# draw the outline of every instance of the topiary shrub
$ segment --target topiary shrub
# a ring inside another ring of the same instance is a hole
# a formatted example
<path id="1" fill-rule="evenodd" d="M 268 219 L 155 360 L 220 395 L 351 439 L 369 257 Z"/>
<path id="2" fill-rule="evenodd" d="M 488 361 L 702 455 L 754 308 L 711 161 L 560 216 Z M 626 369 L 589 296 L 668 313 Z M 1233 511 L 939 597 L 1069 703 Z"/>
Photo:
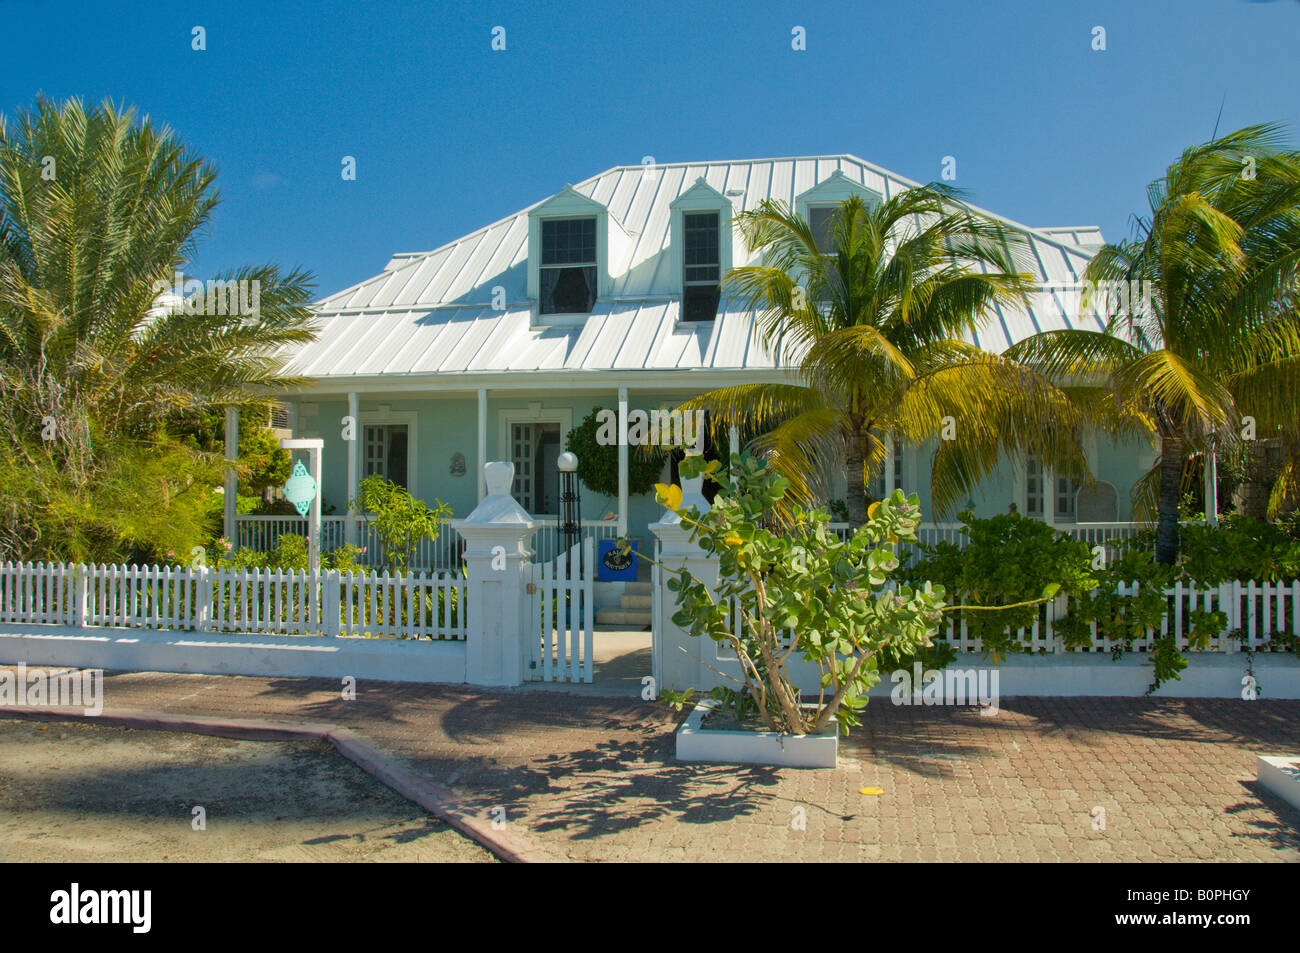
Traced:
<path id="1" fill-rule="evenodd" d="M 577 472 L 582 484 L 592 491 L 608 497 L 618 498 L 618 447 L 616 443 L 603 443 L 596 439 L 601 426 L 596 416 L 606 408 L 594 408 L 577 427 L 569 431 L 565 449 L 575 454 L 579 462 Z M 664 451 L 652 448 L 630 447 L 629 452 L 629 495 L 638 495 L 650 492 L 660 475 L 665 457 Z"/>

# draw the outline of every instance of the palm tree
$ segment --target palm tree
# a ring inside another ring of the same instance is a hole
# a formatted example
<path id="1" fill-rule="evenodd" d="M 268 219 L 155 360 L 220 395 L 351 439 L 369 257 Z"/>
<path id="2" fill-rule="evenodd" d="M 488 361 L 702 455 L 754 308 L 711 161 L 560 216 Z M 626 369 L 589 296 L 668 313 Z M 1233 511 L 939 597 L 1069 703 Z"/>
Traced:
<path id="1" fill-rule="evenodd" d="M 1107 320 L 1104 331 L 1076 329 L 1042 333 L 1017 344 L 1009 353 L 1055 379 L 1080 382 L 1067 388 L 1087 417 L 1115 431 L 1142 432 L 1159 443 L 1159 461 L 1134 492 L 1139 512 L 1157 510 L 1156 559 L 1171 565 L 1178 554 L 1178 503 L 1188 454 L 1232 446 L 1253 429 L 1262 437 L 1274 433 L 1279 423 L 1292 425 L 1299 407 L 1296 382 L 1300 375 L 1300 319 L 1280 303 L 1294 290 L 1300 256 L 1300 155 L 1282 151 L 1278 127 L 1258 124 L 1189 149 L 1148 187 L 1149 214 L 1136 218 L 1134 239 L 1101 248 L 1085 272 L 1085 287 L 1103 287 L 1102 282 L 1144 283 L 1148 306 L 1124 309 Z"/>
<path id="2" fill-rule="evenodd" d="M 1019 264 L 1024 238 L 960 204 L 953 189 L 934 184 L 908 190 L 875 205 L 851 197 L 836 210 L 821 242 L 809 223 L 783 203 L 770 201 L 736 218 L 750 252 L 762 252 L 762 264 L 735 268 L 724 278 L 724 291 L 753 313 L 768 350 L 798 360 L 794 382 L 723 387 L 690 400 L 685 407 L 709 409 L 715 429 L 733 425 L 761 434 L 752 445 L 792 482 L 787 498 L 807 506 L 824 494 L 823 478 L 833 467 L 847 465 L 849 519 L 855 525 L 865 521 L 871 478 L 884 467 L 888 431 L 915 446 L 941 435 L 933 463 L 932 502 L 941 513 L 965 498 L 995 466 L 1002 451 L 1036 454 L 1072 476 L 1087 476 L 1077 436 L 1078 415 L 1064 395 L 1043 378 L 999 356 L 986 353 L 966 339 L 995 306 L 1024 302 L 1034 283 Z"/>
<path id="3" fill-rule="evenodd" d="M 185 147 L 171 132 L 110 103 L 88 110 L 77 99 L 61 104 L 39 97 L 33 110 L 0 122 L 0 423 L 4 457 L 29 469 L 52 468 L 74 487 L 88 487 L 109 470 L 105 453 L 122 454 L 123 441 L 143 446 L 159 440 L 159 432 L 228 406 L 266 407 L 268 389 L 294 382 L 282 376 L 277 348 L 311 340 L 310 275 L 295 270 L 283 275 L 274 265 L 249 267 L 216 275 L 204 288 L 217 294 L 160 305 L 160 288 L 169 287 L 192 260 L 197 240 L 218 204 L 214 168 Z"/>
<path id="4" fill-rule="evenodd" d="M 146 432 L 158 424 L 226 405 L 256 403 L 253 390 L 285 383 L 273 351 L 282 345 L 310 340 L 309 276 L 297 271 L 282 276 L 275 266 L 245 268 L 217 276 L 214 280 L 239 282 L 248 302 L 257 288 L 258 314 L 187 313 L 186 307 L 156 308 L 160 285 L 169 285 L 188 263 L 219 199 L 214 187 L 215 169 L 189 151 L 168 131 L 108 103 L 88 111 L 77 99 L 60 105 L 40 97 L 32 113 L 20 113 L 11 126 L 0 117 L 0 392 L 24 438 L 50 432 L 67 465 L 84 476 L 93 456 L 92 429 L 110 434 Z"/>

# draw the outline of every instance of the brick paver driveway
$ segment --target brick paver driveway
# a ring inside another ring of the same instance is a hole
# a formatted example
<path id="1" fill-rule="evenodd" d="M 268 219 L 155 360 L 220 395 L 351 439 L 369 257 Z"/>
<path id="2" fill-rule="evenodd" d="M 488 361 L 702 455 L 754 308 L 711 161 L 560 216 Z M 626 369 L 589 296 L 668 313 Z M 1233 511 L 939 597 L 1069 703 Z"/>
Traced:
<path id="1" fill-rule="evenodd" d="M 502 807 L 512 832 L 533 840 L 554 856 L 583 860 L 1007 861 L 1300 860 L 1300 815 L 1255 785 L 1255 755 L 1300 750 L 1300 702 L 1115 699 L 1006 700 L 995 718 L 964 707 L 895 707 L 873 700 L 862 726 L 841 744 L 841 766 L 833 771 L 681 764 L 672 760 L 675 715 L 663 707 L 634 701 L 521 690 L 492 690 L 363 682 L 350 702 L 332 681 L 147 674 L 109 674 L 104 686 L 106 708 L 334 722 L 359 731 L 380 749 L 444 784 L 486 819 Z M 884 788 L 878 797 L 859 793 L 863 787 Z"/>

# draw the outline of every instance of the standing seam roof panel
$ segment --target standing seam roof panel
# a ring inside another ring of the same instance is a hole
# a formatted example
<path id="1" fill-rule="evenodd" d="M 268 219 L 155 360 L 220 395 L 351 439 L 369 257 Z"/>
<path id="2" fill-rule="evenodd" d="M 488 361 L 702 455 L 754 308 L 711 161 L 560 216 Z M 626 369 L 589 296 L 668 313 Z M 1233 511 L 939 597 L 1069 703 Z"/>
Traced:
<path id="1" fill-rule="evenodd" d="M 382 272 L 317 304 L 321 340 L 281 352 L 290 355 L 291 372 L 346 376 L 375 368 L 384 373 L 437 370 L 447 373 L 492 367 L 527 369 L 565 366 L 596 370 L 629 367 L 772 367 L 772 356 L 761 346 L 752 316 L 724 310 L 711 326 L 679 327 L 680 303 L 660 301 L 677 283 L 672 271 L 671 203 L 701 177 L 720 193 L 742 188 L 744 196 L 732 202 L 737 212 L 752 209 L 769 197 L 788 203 L 838 169 L 851 180 L 889 197 L 910 183 L 851 156 L 828 156 L 785 159 L 662 165 L 647 174 L 640 168 L 614 168 L 578 184 L 578 191 L 605 205 L 630 235 L 628 267 L 615 278 L 614 294 L 643 301 L 600 301 L 582 328 L 530 328 L 531 308 L 515 308 L 505 314 L 483 309 L 484 300 L 465 301 L 465 308 L 445 308 L 458 297 L 484 298 L 495 283 L 505 284 L 510 300 L 522 299 L 529 207 L 429 253 L 393 256 Z M 1100 231 L 1088 226 L 1026 232 L 1043 281 L 1077 281 L 1093 250 L 1068 244 L 1083 234 L 1100 241 Z M 1030 309 L 1012 308 L 991 317 L 975 338 L 984 346 L 1000 349 L 1025 333 L 1069 325 L 1058 303 L 1047 296 Z M 371 313 L 331 315 L 333 309 L 371 308 Z M 738 234 L 736 266 L 746 263 Z M 1093 315 L 1082 320 L 1085 327 L 1098 324 Z"/>

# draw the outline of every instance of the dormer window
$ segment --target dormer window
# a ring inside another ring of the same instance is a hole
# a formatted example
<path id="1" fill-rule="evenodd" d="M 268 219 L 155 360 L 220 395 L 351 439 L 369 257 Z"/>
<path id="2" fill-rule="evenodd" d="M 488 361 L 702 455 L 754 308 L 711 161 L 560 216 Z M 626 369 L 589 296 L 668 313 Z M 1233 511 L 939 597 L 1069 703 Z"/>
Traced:
<path id="1" fill-rule="evenodd" d="M 818 251 L 827 256 L 835 255 L 837 249 L 832 227 L 835 214 L 839 206 L 829 205 L 817 205 L 808 207 L 808 222 L 813 234 Z"/>
<path id="2" fill-rule="evenodd" d="M 596 301 L 598 284 L 597 261 L 597 224 L 595 216 L 582 218 L 550 219 L 541 221 L 541 257 L 539 265 L 539 285 L 540 313 L 545 314 L 589 314 Z"/>
<path id="3" fill-rule="evenodd" d="M 814 235 L 818 250 L 824 255 L 835 255 L 836 249 L 833 234 L 833 222 L 835 214 L 843 203 L 851 197 L 860 197 L 868 207 L 877 203 L 883 198 L 877 191 L 851 179 L 841 170 L 837 170 L 824 180 L 796 197 L 795 212 L 807 221 Z"/>
<path id="4" fill-rule="evenodd" d="M 616 295 L 613 274 L 623 275 L 631 249 L 631 238 L 604 205 L 566 185 L 560 192 L 531 209 L 528 214 L 527 294 L 534 304 L 532 319 L 541 326 L 580 326 L 596 308 L 598 300 Z"/>
<path id="5" fill-rule="evenodd" d="M 715 319 L 719 300 L 719 286 L 721 275 L 720 216 L 718 212 L 684 212 L 683 220 L 683 321 L 710 321 Z"/>
<path id="6" fill-rule="evenodd" d="M 735 213 L 730 199 L 709 185 L 702 176 L 671 203 L 671 224 L 670 245 L 674 252 L 674 274 L 679 281 L 682 300 L 679 321 L 699 323 L 715 320 L 720 306 L 720 286 L 722 278 L 732 267 L 732 219 Z"/>

